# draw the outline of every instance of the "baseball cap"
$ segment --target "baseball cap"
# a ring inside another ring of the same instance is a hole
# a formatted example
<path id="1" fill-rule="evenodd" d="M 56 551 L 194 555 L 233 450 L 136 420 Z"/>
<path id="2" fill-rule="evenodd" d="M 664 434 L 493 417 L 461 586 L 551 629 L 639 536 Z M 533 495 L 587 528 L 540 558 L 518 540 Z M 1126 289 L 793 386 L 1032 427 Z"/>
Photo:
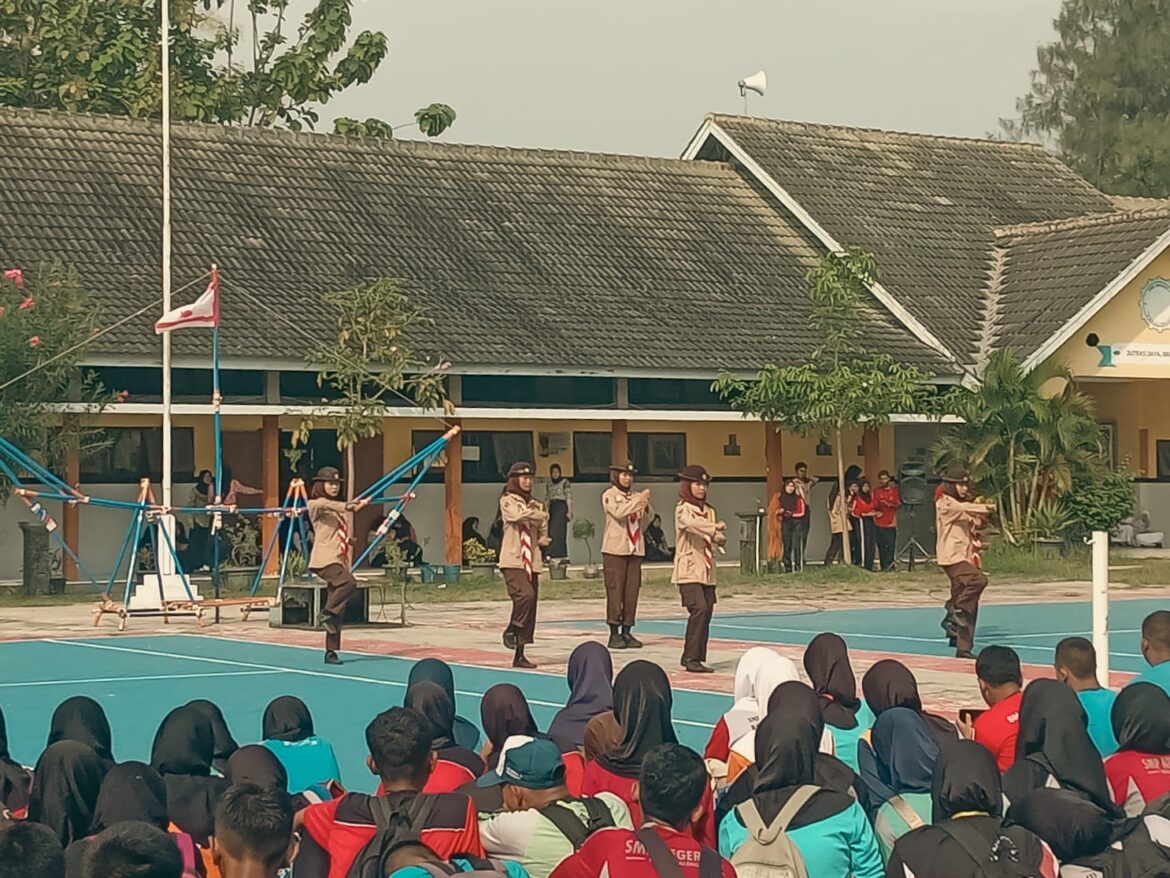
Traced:
<path id="1" fill-rule="evenodd" d="M 478 787 L 488 787 L 506 784 L 537 790 L 549 789 L 565 783 L 565 768 L 558 745 L 548 739 L 535 739 L 529 736 L 511 736 L 505 741 L 496 770 L 486 774 L 477 781 Z"/>

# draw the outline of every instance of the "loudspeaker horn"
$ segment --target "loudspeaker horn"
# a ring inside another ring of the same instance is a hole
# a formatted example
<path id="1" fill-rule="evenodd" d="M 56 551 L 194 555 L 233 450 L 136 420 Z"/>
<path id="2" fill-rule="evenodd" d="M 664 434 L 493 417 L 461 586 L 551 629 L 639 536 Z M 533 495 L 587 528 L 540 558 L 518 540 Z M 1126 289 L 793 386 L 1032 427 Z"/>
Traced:
<path id="1" fill-rule="evenodd" d="M 754 74 L 738 82 L 741 96 L 746 96 L 746 91 L 751 91 L 761 96 L 765 94 L 767 83 L 767 79 L 765 71 L 761 70 Z"/>

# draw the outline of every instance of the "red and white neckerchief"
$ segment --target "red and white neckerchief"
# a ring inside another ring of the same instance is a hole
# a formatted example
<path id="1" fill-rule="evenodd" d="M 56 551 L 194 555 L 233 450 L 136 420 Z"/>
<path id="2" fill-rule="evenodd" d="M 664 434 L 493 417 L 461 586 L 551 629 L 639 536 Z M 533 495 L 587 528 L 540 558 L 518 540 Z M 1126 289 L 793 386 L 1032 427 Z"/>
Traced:
<path id="1" fill-rule="evenodd" d="M 713 569 L 713 544 L 712 537 L 708 536 L 704 536 L 704 560 L 706 573 L 706 577 L 709 579 Z M 713 510 L 703 505 L 701 508 L 710 520 L 714 520 Z"/>
<path id="2" fill-rule="evenodd" d="M 636 513 L 627 516 L 627 531 L 630 543 L 630 547 L 631 551 L 636 551 L 638 547 L 641 537 L 640 522 L 640 514 Z"/>
<path id="3" fill-rule="evenodd" d="M 534 570 L 533 557 L 533 546 L 531 530 L 530 526 L 522 523 L 519 527 L 520 547 L 521 559 L 524 570 L 529 580 L 532 579 Z"/>
<path id="4" fill-rule="evenodd" d="M 344 555 L 348 555 L 351 547 L 351 543 L 349 538 L 346 517 L 344 514 L 336 514 L 338 525 L 338 537 L 341 550 Z"/>

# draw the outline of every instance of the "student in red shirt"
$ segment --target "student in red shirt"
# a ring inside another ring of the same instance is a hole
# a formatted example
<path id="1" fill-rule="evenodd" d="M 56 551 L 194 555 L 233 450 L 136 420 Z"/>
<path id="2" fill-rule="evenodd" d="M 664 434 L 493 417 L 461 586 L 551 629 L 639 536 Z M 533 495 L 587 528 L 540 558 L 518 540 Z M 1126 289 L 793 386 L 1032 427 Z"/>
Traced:
<path id="1" fill-rule="evenodd" d="M 882 571 L 892 570 L 895 564 L 897 527 L 897 510 L 903 505 L 899 488 L 892 480 L 889 471 L 883 469 L 878 474 L 879 486 L 873 493 L 874 507 L 877 514 L 874 520 L 879 566 Z"/>
<path id="2" fill-rule="evenodd" d="M 855 564 L 872 571 L 875 560 L 875 545 L 876 533 L 875 520 L 877 513 L 870 482 L 864 477 L 857 483 L 857 494 L 851 497 L 850 513 L 856 521 L 856 540 L 859 551 L 857 556 L 853 559 Z"/>
<path id="3" fill-rule="evenodd" d="M 406 811 L 420 795 L 437 761 L 431 744 L 435 732 L 426 717 L 409 708 L 394 708 L 377 716 L 366 730 L 369 768 L 380 777 L 385 798 L 398 810 Z M 371 808 L 371 796 L 352 793 L 328 802 L 310 806 L 298 815 L 298 823 L 304 830 L 300 849 L 295 864 L 296 878 L 345 878 L 355 859 L 375 835 L 375 820 Z M 456 854 L 484 857 L 475 807 L 468 797 L 456 794 L 428 795 L 430 808 L 420 827 L 413 827 L 419 839 L 444 859 Z"/>
<path id="4" fill-rule="evenodd" d="M 413 709 L 427 718 L 434 730 L 432 748 L 436 754 L 436 763 L 422 791 L 426 793 L 441 793 L 454 792 L 467 783 L 475 780 L 483 774 L 485 769 L 483 760 L 473 752 L 457 745 L 454 730 L 456 716 L 454 704 L 443 688 L 434 682 L 418 682 L 408 689 L 404 706 Z"/>
<path id="5" fill-rule="evenodd" d="M 980 651 L 976 664 L 976 673 L 981 693 L 989 708 L 974 720 L 973 727 L 962 723 L 964 734 L 987 747 L 995 757 L 999 771 L 1004 772 L 1015 763 L 1023 680 L 1019 657 L 1011 648 L 1000 646 L 989 646 Z"/>
<path id="6" fill-rule="evenodd" d="M 644 814 L 645 824 L 637 831 L 619 828 L 602 829 L 590 836 L 577 853 L 560 863 L 549 878 L 595 878 L 606 875 L 617 878 L 658 878 L 671 872 L 657 865 L 673 857 L 684 878 L 736 878 L 735 868 L 713 849 L 694 840 L 696 826 L 707 816 L 703 802 L 709 795 L 709 777 L 699 754 L 677 744 L 664 744 L 651 750 L 643 760 L 639 779 L 634 785 L 634 796 Z"/>
<path id="7" fill-rule="evenodd" d="M 1170 792 L 1170 697 L 1159 687 L 1151 683 L 1137 682 L 1123 688 L 1113 705 L 1111 719 L 1118 746 L 1117 752 L 1105 760 L 1104 767 L 1115 804 L 1124 807 L 1127 817 L 1139 816 L 1148 804 Z"/>

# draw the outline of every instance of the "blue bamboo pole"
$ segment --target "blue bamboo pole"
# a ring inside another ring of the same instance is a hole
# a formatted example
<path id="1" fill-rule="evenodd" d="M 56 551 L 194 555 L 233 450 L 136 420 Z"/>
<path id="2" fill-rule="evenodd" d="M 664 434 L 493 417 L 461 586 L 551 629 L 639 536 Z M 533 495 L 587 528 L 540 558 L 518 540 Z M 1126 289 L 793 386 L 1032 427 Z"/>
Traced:
<path id="1" fill-rule="evenodd" d="M 130 546 L 131 550 L 127 573 L 126 586 L 124 592 L 123 605 L 128 607 L 133 580 L 137 568 L 138 548 L 141 538 L 142 526 L 145 516 L 145 512 L 139 511 L 135 517 L 132 540 Z"/>
<path id="2" fill-rule="evenodd" d="M 362 499 L 366 497 L 374 497 L 397 481 L 422 460 L 436 454 L 444 448 L 452 435 L 452 430 L 439 437 L 426 447 L 413 455 L 397 467 L 378 480 L 358 495 L 355 499 Z M 430 467 L 424 467 L 424 472 Z"/>
<path id="3" fill-rule="evenodd" d="M 72 490 L 65 482 L 25 453 L 17 446 L 0 436 L 0 450 L 5 452 L 16 461 L 18 465 L 30 472 L 41 482 L 68 493 Z"/>
<path id="4" fill-rule="evenodd" d="M 443 445 L 428 458 L 423 460 L 423 464 L 408 486 L 402 498 L 394 508 L 393 513 L 395 517 L 399 516 L 409 500 L 414 494 L 415 490 L 429 469 L 433 461 L 446 443 L 446 437 L 442 437 Z M 362 563 L 385 538 L 389 531 L 388 529 L 386 534 L 379 534 L 368 545 L 351 567 L 351 571 L 360 568 Z"/>
<path id="5" fill-rule="evenodd" d="M 166 543 L 168 551 L 172 558 L 176 572 L 179 576 L 184 588 L 186 594 L 189 600 L 194 601 L 194 595 L 190 587 L 189 578 L 182 565 L 169 533 L 165 527 L 161 527 L 161 521 L 156 529 L 161 532 Z M 156 567 L 158 555 L 156 549 Z"/>
<path id="6" fill-rule="evenodd" d="M 131 521 L 115 562 L 112 568 L 105 592 L 108 595 L 112 592 L 113 586 L 120 572 L 126 551 L 132 539 L 137 515 Z"/>

